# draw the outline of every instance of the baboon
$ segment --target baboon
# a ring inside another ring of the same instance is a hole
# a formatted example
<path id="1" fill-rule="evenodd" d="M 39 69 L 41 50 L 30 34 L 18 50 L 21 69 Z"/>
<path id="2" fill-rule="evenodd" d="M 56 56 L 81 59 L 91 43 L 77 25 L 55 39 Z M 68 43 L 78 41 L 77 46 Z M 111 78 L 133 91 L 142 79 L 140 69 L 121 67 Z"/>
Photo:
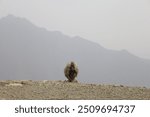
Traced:
<path id="1" fill-rule="evenodd" d="M 73 62 L 71 62 L 67 64 L 64 70 L 64 73 L 69 82 L 73 82 L 77 76 L 79 71 L 77 65 Z"/>

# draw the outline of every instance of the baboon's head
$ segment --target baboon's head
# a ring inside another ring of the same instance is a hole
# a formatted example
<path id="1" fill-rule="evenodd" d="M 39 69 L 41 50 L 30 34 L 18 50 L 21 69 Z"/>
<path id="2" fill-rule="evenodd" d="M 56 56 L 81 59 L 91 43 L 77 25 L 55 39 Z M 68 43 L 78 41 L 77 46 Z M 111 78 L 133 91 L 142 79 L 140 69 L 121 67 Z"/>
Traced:
<path id="1" fill-rule="evenodd" d="M 68 63 L 64 70 L 64 73 L 68 80 L 70 82 L 75 81 L 73 80 L 77 77 L 78 73 L 78 68 L 76 64 L 72 61 L 73 62 Z"/>
<path id="2" fill-rule="evenodd" d="M 69 64 L 71 64 L 71 66 L 75 66 L 75 63 L 73 61 Z"/>
<path id="3" fill-rule="evenodd" d="M 70 68 L 73 69 L 75 69 L 75 65 L 76 66 L 74 62 L 71 62 L 70 64 Z"/>

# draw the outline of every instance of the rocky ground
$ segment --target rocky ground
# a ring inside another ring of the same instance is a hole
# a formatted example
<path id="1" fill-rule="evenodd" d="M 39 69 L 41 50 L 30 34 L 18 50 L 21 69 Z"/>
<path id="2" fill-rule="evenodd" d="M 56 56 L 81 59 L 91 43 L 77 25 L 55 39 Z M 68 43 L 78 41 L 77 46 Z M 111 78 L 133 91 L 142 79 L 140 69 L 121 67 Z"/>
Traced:
<path id="1" fill-rule="evenodd" d="M 0 99 L 25 99 L 49 99 L 47 100 L 51 99 L 69 100 L 75 100 L 82 99 L 80 100 L 87 99 L 132 99 L 150 99 L 150 89 L 148 89 L 144 87 L 129 87 L 125 86 L 105 85 L 88 84 L 76 83 L 72 83 L 64 81 L 45 81 L 47 80 L 41 81 L 33 81 L 29 80 L 19 81 L 12 81 L 8 80 L 6 81 L 0 81 Z"/>

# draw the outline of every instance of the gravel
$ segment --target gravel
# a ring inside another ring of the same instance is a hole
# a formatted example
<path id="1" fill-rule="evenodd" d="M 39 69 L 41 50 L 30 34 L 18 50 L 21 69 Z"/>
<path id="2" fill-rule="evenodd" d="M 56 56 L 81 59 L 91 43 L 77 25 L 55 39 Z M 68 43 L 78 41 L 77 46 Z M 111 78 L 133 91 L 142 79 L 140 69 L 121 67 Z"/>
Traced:
<path id="1" fill-rule="evenodd" d="M 41 81 L 23 80 L 7 80 L 3 81 L 0 81 L 0 99 L 7 100 L 84 100 L 101 100 L 101 99 L 105 100 L 109 99 L 110 100 L 114 99 L 121 100 L 146 100 L 150 99 L 150 89 L 143 87 L 131 87 L 119 85 L 118 86 L 114 85 L 90 84 L 86 84 L 74 82 L 60 81 L 51 81 L 45 80 Z"/>

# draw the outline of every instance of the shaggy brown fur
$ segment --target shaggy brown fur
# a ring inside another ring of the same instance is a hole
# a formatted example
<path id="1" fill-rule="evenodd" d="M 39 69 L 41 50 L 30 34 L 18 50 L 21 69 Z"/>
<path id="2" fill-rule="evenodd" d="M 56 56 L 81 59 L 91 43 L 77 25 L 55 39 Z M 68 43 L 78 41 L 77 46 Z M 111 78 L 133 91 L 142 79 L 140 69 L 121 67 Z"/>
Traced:
<path id="1" fill-rule="evenodd" d="M 73 82 L 77 76 L 79 71 L 77 65 L 73 62 L 72 62 L 68 64 L 67 65 L 64 70 L 64 73 L 67 78 L 69 82 Z"/>

